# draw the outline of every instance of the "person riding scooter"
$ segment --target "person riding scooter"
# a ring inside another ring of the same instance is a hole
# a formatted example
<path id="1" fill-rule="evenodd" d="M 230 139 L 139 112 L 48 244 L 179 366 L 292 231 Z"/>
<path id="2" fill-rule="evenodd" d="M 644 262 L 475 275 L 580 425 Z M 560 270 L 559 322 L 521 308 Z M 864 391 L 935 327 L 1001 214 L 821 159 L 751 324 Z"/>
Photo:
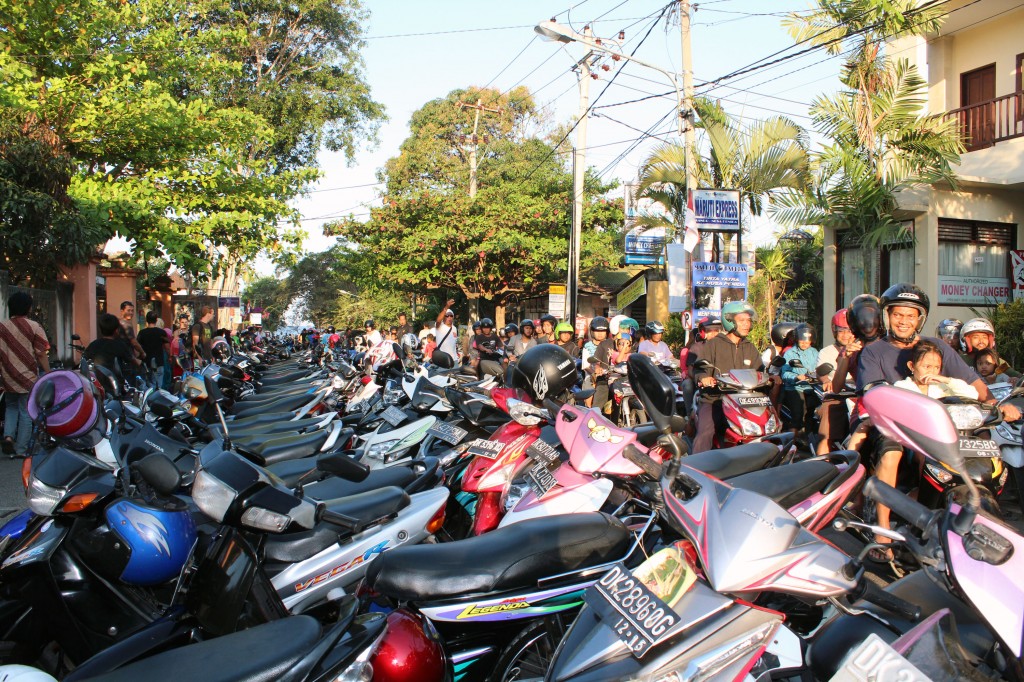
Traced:
<path id="1" fill-rule="evenodd" d="M 711 367 L 695 370 L 695 379 L 698 386 L 706 389 L 716 386 L 715 371 L 726 372 L 735 369 L 765 370 L 758 349 L 747 339 L 757 314 L 747 301 L 733 301 L 725 304 L 722 310 L 722 322 L 725 334 L 720 334 L 709 340 L 701 352 L 701 360 L 707 361 Z M 693 453 L 699 453 L 711 449 L 716 433 L 724 433 L 726 425 L 720 396 L 709 392 L 703 392 L 698 413 L 697 431 L 693 445 Z"/>

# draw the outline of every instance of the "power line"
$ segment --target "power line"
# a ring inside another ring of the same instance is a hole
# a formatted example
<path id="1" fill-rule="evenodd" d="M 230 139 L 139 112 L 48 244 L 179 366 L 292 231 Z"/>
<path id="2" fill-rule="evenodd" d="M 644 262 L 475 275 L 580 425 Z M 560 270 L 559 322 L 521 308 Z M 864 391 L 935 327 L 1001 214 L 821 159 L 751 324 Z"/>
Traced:
<path id="1" fill-rule="evenodd" d="M 384 182 L 373 182 L 375 183 L 370 183 L 338 187 L 334 187 L 311 190 L 307 193 L 315 193 L 336 191 L 377 186 L 387 184 Z"/>

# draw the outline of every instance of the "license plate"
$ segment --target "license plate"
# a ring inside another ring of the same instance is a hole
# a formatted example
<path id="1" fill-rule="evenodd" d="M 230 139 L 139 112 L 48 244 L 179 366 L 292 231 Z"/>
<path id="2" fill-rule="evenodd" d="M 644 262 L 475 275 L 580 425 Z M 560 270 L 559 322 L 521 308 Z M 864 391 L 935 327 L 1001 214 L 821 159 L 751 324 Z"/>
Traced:
<path id="1" fill-rule="evenodd" d="M 427 431 L 427 435 L 431 435 L 451 445 L 457 445 L 467 435 L 468 431 L 450 423 L 438 421 Z"/>
<path id="2" fill-rule="evenodd" d="M 1000 451 L 998 444 L 994 440 L 985 439 L 960 438 L 959 442 L 961 451 L 964 456 L 973 457 L 1000 457 Z"/>
<path id="3" fill-rule="evenodd" d="M 650 590 L 622 564 L 618 562 L 586 592 L 586 601 L 613 629 L 617 638 L 629 648 L 634 656 L 639 659 L 652 647 L 664 639 L 680 619 L 674 610 Z"/>
<path id="4" fill-rule="evenodd" d="M 407 419 L 407 415 L 402 410 L 394 406 L 390 406 L 380 414 L 381 418 L 392 426 L 397 426 Z"/>
<path id="5" fill-rule="evenodd" d="M 876 634 L 871 634 L 845 658 L 838 672 L 831 678 L 830 682 L 874 682 L 878 680 L 897 680 L 908 682 L 928 682 L 929 678 L 897 652 Z"/>
<path id="6" fill-rule="evenodd" d="M 736 398 L 737 404 L 743 406 L 770 406 L 772 401 L 766 396 L 741 396 Z"/>
<path id="7" fill-rule="evenodd" d="M 527 484 L 529 488 L 538 499 L 542 497 L 554 487 L 557 483 L 552 472 L 548 467 L 546 463 L 541 461 L 534 464 L 531 468 L 527 470 Z"/>
<path id="8" fill-rule="evenodd" d="M 560 466 L 561 460 L 558 451 L 552 446 L 544 441 L 538 439 L 527 448 L 527 455 L 537 462 L 545 465 L 547 469 L 552 471 Z"/>
<path id="9" fill-rule="evenodd" d="M 466 451 L 469 454 L 494 460 L 500 454 L 504 447 L 504 444 L 498 441 L 492 441 L 485 439 L 477 439 L 470 444 Z"/>

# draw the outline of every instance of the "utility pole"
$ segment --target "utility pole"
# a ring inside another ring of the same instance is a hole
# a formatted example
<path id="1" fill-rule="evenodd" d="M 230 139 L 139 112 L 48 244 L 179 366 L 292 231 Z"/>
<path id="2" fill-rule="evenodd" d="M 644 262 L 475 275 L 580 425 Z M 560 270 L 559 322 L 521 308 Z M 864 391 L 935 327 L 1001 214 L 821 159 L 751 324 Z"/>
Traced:
<path id="1" fill-rule="evenodd" d="M 461 110 L 471 109 L 475 110 L 473 130 L 472 134 L 468 139 L 469 144 L 467 146 L 469 156 L 470 174 L 469 195 L 471 198 L 475 197 L 477 189 L 477 152 L 479 139 L 478 134 L 478 128 L 481 115 L 482 112 L 495 113 L 500 113 L 502 109 L 493 107 L 487 107 L 482 104 L 482 99 L 478 99 L 475 104 L 470 104 L 458 101 L 457 105 Z M 467 140 L 463 138 L 463 144 L 466 144 Z"/>
<path id="2" fill-rule="evenodd" d="M 590 66 L 593 52 L 589 52 L 578 63 L 579 99 L 578 122 L 576 128 L 576 143 L 573 150 L 573 203 L 565 307 L 565 320 L 575 327 L 576 322 L 583 206 L 584 202 L 585 156 L 591 70 Z M 589 39 L 592 34 L 591 27 L 585 26 L 582 34 Z"/>

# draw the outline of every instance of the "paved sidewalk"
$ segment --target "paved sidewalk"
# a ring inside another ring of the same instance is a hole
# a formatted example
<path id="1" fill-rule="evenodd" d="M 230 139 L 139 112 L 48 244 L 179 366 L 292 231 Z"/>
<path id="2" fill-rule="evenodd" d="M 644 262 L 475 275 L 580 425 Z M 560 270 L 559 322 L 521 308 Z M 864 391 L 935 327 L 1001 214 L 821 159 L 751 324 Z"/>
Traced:
<path id="1" fill-rule="evenodd" d="M 21 480 L 21 473 L 23 460 L 19 459 L 12 460 L 5 455 L 0 455 L 0 523 L 9 518 L 12 514 L 25 508 L 25 495 Z"/>

